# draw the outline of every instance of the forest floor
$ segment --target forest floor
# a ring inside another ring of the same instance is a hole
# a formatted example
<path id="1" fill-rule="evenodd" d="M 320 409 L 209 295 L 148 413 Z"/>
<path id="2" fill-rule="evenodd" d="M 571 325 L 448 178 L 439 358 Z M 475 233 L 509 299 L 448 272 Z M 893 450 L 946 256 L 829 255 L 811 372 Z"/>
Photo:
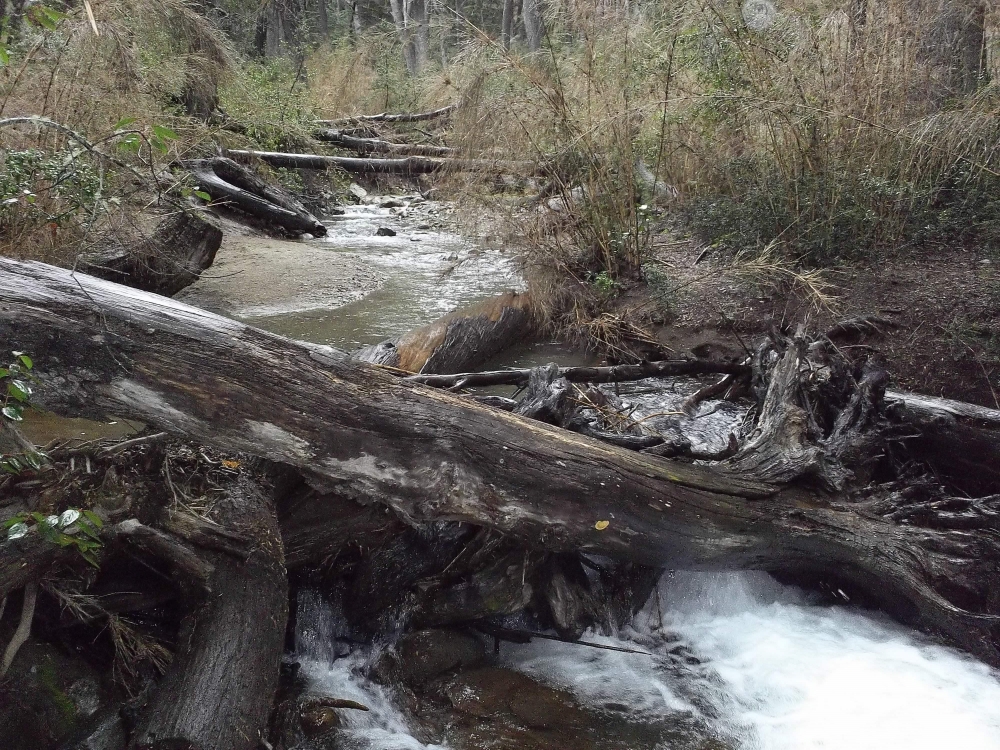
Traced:
<path id="1" fill-rule="evenodd" d="M 812 329 L 823 331 L 841 320 L 872 315 L 889 322 L 878 324 L 879 333 L 862 336 L 849 345 L 874 355 L 889 370 L 896 388 L 1000 407 L 1000 364 L 1000 256 L 985 249 L 954 247 L 902 254 L 840 266 L 823 272 L 832 300 L 821 306 L 790 278 L 771 278 L 772 284 L 751 275 L 730 260 L 705 252 L 696 242 L 662 237 L 654 246 L 649 284 L 627 290 L 617 304 L 623 309 L 658 309 L 656 336 L 663 345 L 679 353 L 691 350 L 700 355 L 739 355 L 772 326 L 792 325 L 808 320 Z"/>

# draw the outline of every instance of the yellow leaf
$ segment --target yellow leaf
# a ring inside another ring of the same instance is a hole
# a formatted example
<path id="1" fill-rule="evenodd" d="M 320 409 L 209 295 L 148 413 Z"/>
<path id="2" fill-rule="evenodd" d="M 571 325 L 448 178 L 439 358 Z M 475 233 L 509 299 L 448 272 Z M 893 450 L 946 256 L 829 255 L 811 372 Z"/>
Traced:
<path id="1" fill-rule="evenodd" d="M 225 468 L 232 469 L 236 469 L 240 467 L 240 462 L 236 460 L 226 459 L 222 460 L 222 464 Z"/>
<path id="2" fill-rule="evenodd" d="M 605 520 L 598 520 L 595 525 L 595 529 L 599 531 L 605 530 L 609 525 L 609 521 Z"/>

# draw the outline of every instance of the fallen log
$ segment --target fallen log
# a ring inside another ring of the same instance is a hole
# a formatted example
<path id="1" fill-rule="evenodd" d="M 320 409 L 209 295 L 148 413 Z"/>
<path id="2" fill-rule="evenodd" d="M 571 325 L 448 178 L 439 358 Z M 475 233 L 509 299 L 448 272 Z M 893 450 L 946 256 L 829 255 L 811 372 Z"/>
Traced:
<path id="1" fill-rule="evenodd" d="M 404 113 L 392 114 L 385 112 L 372 115 L 361 115 L 335 120 L 318 120 L 317 125 L 321 127 L 337 127 L 344 124 L 362 122 L 414 122 L 431 120 L 449 115 L 456 109 L 456 105 L 448 105 L 438 109 L 421 113 Z"/>
<path id="2" fill-rule="evenodd" d="M 164 220 L 145 238 L 133 246 L 118 244 L 81 257 L 79 267 L 89 274 L 147 291 L 171 296 L 195 282 L 204 270 L 211 266 L 222 241 L 223 233 L 208 220 L 192 211 L 182 211 Z"/>
<path id="3" fill-rule="evenodd" d="M 9 346 L 34 354 L 41 404 L 61 413 L 126 415 L 231 451 L 245 451 L 296 467 L 316 485 L 357 501 L 384 503 L 406 521 L 458 520 L 498 529 L 532 544 L 557 551 L 593 552 L 652 565 L 684 569 L 757 569 L 835 582 L 850 594 L 863 595 L 905 621 L 939 634 L 993 664 L 999 664 L 1000 605 L 992 591 L 1000 557 L 1000 544 L 990 528 L 954 529 L 930 519 L 920 525 L 898 523 L 885 513 L 887 497 L 902 503 L 897 485 L 860 485 L 831 493 L 803 472 L 786 483 L 765 482 L 716 466 L 689 465 L 628 451 L 399 379 L 377 369 L 164 298 L 39 263 L 0 259 L 0 334 Z M 795 388 L 814 387 L 817 371 L 798 345 L 760 358 L 759 388 L 795 418 L 805 399 L 769 384 L 768 372 L 779 363 L 803 375 Z M 850 409 L 850 399 L 837 397 L 829 423 Z M 840 448 L 829 460 L 840 461 L 853 454 Z M 785 425 L 806 425 L 808 418 L 783 421 Z"/>
<path id="4" fill-rule="evenodd" d="M 438 158 L 426 156 L 412 156 L 400 158 L 364 158 L 230 149 L 226 154 L 241 163 L 251 163 L 257 160 L 278 168 L 318 170 L 337 168 L 354 173 L 415 175 L 436 173 L 440 171 L 493 173 L 505 172 L 537 174 L 541 167 L 530 162 L 502 161 L 493 161 L 485 159 L 470 159 Z"/>
<path id="5" fill-rule="evenodd" d="M 367 138 L 357 137 L 336 129 L 327 128 L 314 131 L 313 138 L 340 147 L 354 150 L 363 155 L 379 153 L 407 156 L 452 157 L 458 153 L 456 149 L 450 147 L 419 144 L 396 143 L 376 138 Z"/>
<path id="6" fill-rule="evenodd" d="M 678 359 L 599 367 L 580 366 L 558 368 L 558 376 L 572 382 L 610 383 L 655 378 L 704 375 L 720 373 L 736 375 L 750 375 L 750 369 L 746 364 L 696 359 Z M 528 383 L 532 369 L 509 369 L 494 371 L 459 373 L 450 375 L 436 374 L 418 374 L 405 377 L 406 381 L 455 390 L 464 388 L 509 385 L 523 386 Z"/>
<path id="7" fill-rule="evenodd" d="M 266 222 L 295 233 L 310 233 L 316 236 L 325 236 L 327 227 L 284 189 L 266 183 L 247 169 L 228 158 L 215 157 L 208 159 L 189 160 L 181 163 L 182 167 L 189 170 L 201 189 L 212 197 L 213 201 L 225 205 L 229 205 Z"/>
<path id="8" fill-rule="evenodd" d="M 356 360 L 382 365 L 408 372 L 429 373 L 449 373 L 480 365 L 511 346 L 534 336 L 536 329 L 530 298 L 525 294 L 510 292 L 455 311 L 427 325 L 396 338 L 363 348 L 351 355 Z"/>

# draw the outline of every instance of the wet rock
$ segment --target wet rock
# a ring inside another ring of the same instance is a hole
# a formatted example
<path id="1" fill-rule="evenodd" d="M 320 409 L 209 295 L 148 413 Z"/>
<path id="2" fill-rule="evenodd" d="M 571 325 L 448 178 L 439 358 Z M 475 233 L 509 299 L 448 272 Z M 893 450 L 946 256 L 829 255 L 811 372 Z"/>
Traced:
<path id="1" fill-rule="evenodd" d="M 336 709 L 326 706 L 305 706 L 300 713 L 300 722 L 302 730 L 307 737 L 316 737 L 324 734 L 339 726 L 342 721 Z"/>
<path id="2" fill-rule="evenodd" d="M 379 203 L 379 207 L 388 209 L 395 208 L 403 208 L 406 204 L 402 201 L 398 199 L 394 198 L 388 198 L 383 200 Z"/>
<path id="3" fill-rule="evenodd" d="M 363 201 L 368 196 L 368 192 L 366 190 L 356 183 L 352 183 L 347 187 L 348 194 L 358 201 Z"/>
<path id="4" fill-rule="evenodd" d="M 587 726 L 587 715 L 576 703 L 570 694 L 544 685 L 520 673 L 501 668 L 488 667 L 464 672 L 446 686 L 445 692 L 453 707 L 460 713 L 479 718 L 511 716 L 524 726 L 534 729 L 577 728 Z"/>
<path id="5" fill-rule="evenodd" d="M 405 636 L 400 642 L 397 648 L 397 654 L 399 673 L 404 682 L 412 686 L 419 686 L 447 672 L 461 668 L 475 667 L 481 664 L 485 658 L 486 650 L 482 641 L 474 635 L 453 629 L 427 629 L 413 632 Z"/>
<path id="6" fill-rule="evenodd" d="M 376 236 L 384 236 L 389 237 L 396 236 L 396 231 L 390 228 L 386 227 L 379 227 L 376 232 Z"/>

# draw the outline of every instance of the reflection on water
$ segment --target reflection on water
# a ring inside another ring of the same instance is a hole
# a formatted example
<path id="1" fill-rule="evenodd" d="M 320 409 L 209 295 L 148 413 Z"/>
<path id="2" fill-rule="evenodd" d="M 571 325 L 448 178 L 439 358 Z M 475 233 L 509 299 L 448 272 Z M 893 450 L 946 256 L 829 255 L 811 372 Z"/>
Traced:
<path id="1" fill-rule="evenodd" d="M 24 420 L 18 427 L 25 437 L 37 446 L 44 446 L 55 440 L 67 444 L 71 447 L 95 440 L 106 439 L 114 440 L 130 436 L 142 430 L 145 426 L 140 422 L 121 419 L 113 419 L 106 421 L 97 421 L 79 418 L 68 418 L 38 409 L 25 409 Z"/>
<path id="2" fill-rule="evenodd" d="M 362 297 L 337 308 L 306 311 L 247 319 L 255 325 L 289 337 L 330 345 L 347 350 L 402 334 L 436 319 L 455 309 L 513 289 L 521 289 L 523 284 L 511 259 L 499 251 L 473 247 L 457 234 L 430 228 L 429 224 L 419 222 L 435 204 L 419 204 L 419 214 L 400 215 L 375 205 L 346 206 L 347 214 L 328 223 L 329 235 L 312 243 L 333 253 L 349 253 L 381 271 L 384 280 L 380 287 Z M 375 236 L 380 226 L 392 227 L 397 236 Z"/>

